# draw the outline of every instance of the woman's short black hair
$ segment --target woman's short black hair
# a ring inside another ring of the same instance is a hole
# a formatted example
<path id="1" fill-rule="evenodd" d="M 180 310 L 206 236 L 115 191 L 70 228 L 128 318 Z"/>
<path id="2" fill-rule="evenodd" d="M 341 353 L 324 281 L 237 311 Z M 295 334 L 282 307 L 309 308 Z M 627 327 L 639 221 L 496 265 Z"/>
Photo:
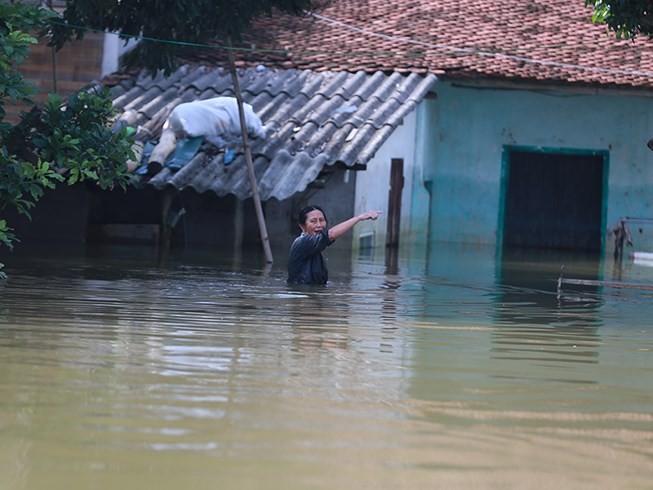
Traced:
<path id="1" fill-rule="evenodd" d="M 301 226 L 306 224 L 307 216 L 311 211 L 317 210 L 321 211 L 325 219 L 328 223 L 325 212 L 320 206 L 316 205 L 308 205 L 301 209 L 299 213 L 298 222 Z"/>

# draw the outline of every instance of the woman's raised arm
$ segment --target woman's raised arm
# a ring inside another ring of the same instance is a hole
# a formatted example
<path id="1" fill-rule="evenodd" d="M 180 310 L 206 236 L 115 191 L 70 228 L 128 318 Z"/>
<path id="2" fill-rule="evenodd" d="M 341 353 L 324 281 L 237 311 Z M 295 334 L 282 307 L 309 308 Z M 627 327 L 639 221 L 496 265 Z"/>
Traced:
<path id="1" fill-rule="evenodd" d="M 335 225 L 329 229 L 329 239 L 334 240 L 341 236 L 348 231 L 355 225 L 361 221 L 370 220 L 376 220 L 382 212 L 380 211 L 371 210 L 355 216 L 345 221 Z"/>

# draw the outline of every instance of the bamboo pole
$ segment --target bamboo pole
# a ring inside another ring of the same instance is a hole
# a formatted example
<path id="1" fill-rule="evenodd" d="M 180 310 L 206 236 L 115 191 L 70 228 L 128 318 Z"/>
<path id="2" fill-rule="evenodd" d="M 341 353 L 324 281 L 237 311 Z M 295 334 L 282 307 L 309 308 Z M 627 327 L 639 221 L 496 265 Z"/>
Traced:
<path id="1" fill-rule="evenodd" d="M 250 150 L 248 141 L 247 128 L 242 97 L 240 90 L 232 49 L 231 37 L 227 37 L 227 41 L 230 70 L 239 112 L 240 119 L 241 133 L 243 141 L 243 147 L 245 159 L 248 170 L 248 174 L 258 222 L 260 235 L 267 264 L 268 263 L 273 263 L 273 259 L 266 225 L 260 198 Z"/>
<path id="2" fill-rule="evenodd" d="M 625 283 L 623 282 L 598 280 L 563 278 L 564 266 L 562 266 L 557 285 L 558 289 L 558 293 L 560 294 L 563 284 L 567 284 L 589 286 L 605 287 L 629 289 L 653 290 L 653 285 L 649 284 Z"/>

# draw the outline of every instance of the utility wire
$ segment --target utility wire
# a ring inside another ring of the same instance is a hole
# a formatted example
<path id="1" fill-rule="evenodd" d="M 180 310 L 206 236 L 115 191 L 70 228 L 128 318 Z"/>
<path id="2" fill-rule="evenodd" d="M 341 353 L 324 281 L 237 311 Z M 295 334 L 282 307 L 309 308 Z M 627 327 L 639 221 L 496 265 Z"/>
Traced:
<path id="1" fill-rule="evenodd" d="M 547 66 L 591 71 L 614 74 L 633 75 L 649 77 L 653 77 L 653 72 L 643 71 L 636 71 L 595 67 L 559 62 L 544 60 L 509 54 L 488 51 L 463 48 L 447 45 L 437 44 L 379 33 L 358 27 L 312 12 L 308 14 L 330 24 L 339 26 L 360 33 L 382 38 L 393 41 L 411 44 L 436 49 L 440 49 L 462 54 L 511 60 Z"/>
<path id="2" fill-rule="evenodd" d="M 321 50 L 311 50 L 305 51 L 282 49 L 253 48 L 229 46 L 218 44 L 210 44 L 171 40 L 156 38 L 140 35 L 134 35 L 112 32 L 108 32 L 114 34 L 126 39 L 140 40 L 158 43 L 168 44 L 181 46 L 240 52 L 249 52 L 286 55 L 290 53 L 302 55 L 322 55 L 355 56 L 379 56 L 392 57 L 396 56 L 409 57 L 419 57 L 424 56 L 420 53 L 400 53 L 387 51 L 377 52 L 359 51 L 361 52 L 341 52 Z M 53 24 L 89 32 L 103 33 L 107 33 L 105 30 L 76 25 L 65 22 L 49 21 Z"/>
<path id="3" fill-rule="evenodd" d="M 517 55 L 478 49 L 463 48 L 456 46 L 433 43 L 385 34 L 359 27 L 312 12 L 305 13 L 323 22 L 356 32 L 396 42 L 445 51 L 452 55 L 474 56 L 494 58 L 552 67 L 611 74 L 653 77 L 653 72 L 645 71 L 603 68 L 540 59 Z M 171 44 L 180 46 L 219 50 L 229 50 L 239 52 L 251 52 L 284 55 L 291 53 L 298 55 L 316 55 L 380 57 L 422 57 L 423 53 L 400 53 L 392 51 L 370 52 L 366 51 L 344 52 L 321 50 L 310 50 L 306 51 L 251 48 L 188 42 L 155 38 L 141 35 L 132 35 L 117 33 L 120 37 L 130 39 L 138 39 L 151 42 Z M 104 33 L 104 30 L 74 25 L 64 22 L 51 21 L 55 24 L 86 31 Z"/>

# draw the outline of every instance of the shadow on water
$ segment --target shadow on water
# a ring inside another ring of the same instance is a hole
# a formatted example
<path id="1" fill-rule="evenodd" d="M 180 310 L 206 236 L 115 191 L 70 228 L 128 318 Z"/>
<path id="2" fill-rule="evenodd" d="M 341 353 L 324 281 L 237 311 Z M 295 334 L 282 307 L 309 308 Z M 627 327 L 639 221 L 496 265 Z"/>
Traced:
<path id="1" fill-rule="evenodd" d="M 229 252 L 200 248 L 166 251 L 147 245 L 57 244 L 44 244 L 41 246 L 19 247 L 13 252 L 4 254 L 3 261 L 9 273 L 14 269 L 29 270 L 35 273 L 72 274 L 105 275 L 107 279 L 144 274 L 158 273 L 162 274 L 180 267 L 197 267 L 222 271 L 246 271 L 253 274 L 266 274 L 272 269 L 261 258 L 259 251 L 252 251 L 235 255 Z"/>
<path id="2" fill-rule="evenodd" d="M 548 431 L 571 434 L 576 431 L 580 414 L 603 413 L 616 414 L 614 420 L 626 413 L 648 411 L 633 375 L 641 376 L 640 366 L 650 349 L 650 322 L 641 311 L 650 307 L 633 308 L 647 296 L 635 290 L 622 291 L 599 286 L 606 266 L 597 255 L 559 251 L 527 250 L 506 250 L 498 257 L 493 250 L 480 247 L 443 247 L 429 259 L 424 284 L 421 317 L 415 335 L 417 347 L 413 353 L 414 370 L 410 388 L 410 394 L 421 402 L 423 420 L 446 427 L 473 427 L 476 434 L 499 427 L 504 431 L 486 450 L 494 452 L 505 442 L 502 438 L 510 433 L 534 439 Z M 557 284 L 562 266 L 569 277 L 587 280 L 589 285 L 573 285 L 559 290 Z M 620 424 L 606 415 L 601 430 L 618 432 Z M 578 447 L 569 447 L 567 453 L 570 458 L 585 457 Z M 627 280 L 634 270 L 626 270 L 621 279 Z"/>
<path id="3" fill-rule="evenodd" d="M 428 259 L 425 272 L 425 315 L 437 314 L 436 308 L 429 308 L 430 298 L 446 298 L 449 292 L 462 304 L 468 297 L 469 315 L 457 315 L 461 319 L 468 319 L 477 306 L 484 308 L 491 307 L 491 318 L 498 324 L 538 323 L 543 324 L 555 323 L 560 311 L 570 306 L 586 312 L 585 319 L 592 325 L 592 312 L 602 303 L 597 286 L 574 287 L 561 291 L 557 285 L 563 268 L 567 276 L 585 279 L 599 279 L 601 275 L 601 258 L 594 255 L 557 251 L 530 249 L 507 249 L 497 256 L 496 249 L 485 247 L 455 246 L 446 244 L 439 246 Z M 434 304 L 439 310 L 442 306 L 436 299 Z M 461 313 L 462 308 L 455 313 Z"/>
<path id="4" fill-rule="evenodd" d="M 600 313 L 602 298 L 596 285 L 583 286 L 565 291 L 561 290 L 558 283 L 561 273 L 572 273 L 574 278 L 596 281 L 600 278 L 601 258 L 595 254 L 551 250 L 529 249 L 504 249 L 497 270 L 497 289 L 495 295 L 496 308 L 493 316 L 497 327 L 493 332 L 493 354 L 498 358 L 509 358 L 515 360 L 528 360 L 559 365 L 567 363 L 596 363 L 598 355 L 596 347 L 601 340 L 598 331 L 602 323 Z"/>
<path id="5" fill-rule="evenodd" d="M 469 343 L 469 351 L 454 364 L 469 371 L 484 370 L 485 380 L 477 379 L 478 385 L 473 388 L 457 382 L 435 396 L 441 400 L 467 399 L 471 403 L 485 403 L 490 399 L 499 407 L 519 406 L 534 408 L 544 394 L 550 391 L 547 404 L 569 405 L 572 394 L 567 387 L 597 385 L 597 376 L 581 366 L 593 366 L 598 363 L 602 336 L 604 292 L 596 286 L 581 286 L 558 291 L 558 281 L 562 266 L 572 277 L 596 280 L 601 277 L 602 261 L 597 255 L 527 249 L 505 250 L 498 258 L 493 249 L 478 247 L 442 247 L 437 257 L 430 257 L 424 295 L 424 320 L 429 327 L 420 337 L 420 341 L 437 347 L 450 343 L 461 352 L 460 346 Z M 451 370 L 446 366 L 436 361 L 437 371 L 419 371 L 415 386 L 417 390 L 426 392 L 434 382 L 447 386 L 441 375 Z M 524 383 L 539 387 L 539 393 L 524 387 Z M 435 362 L 432 358 L 420 360 L 423 366 Z M 452 355 L 442 355 L 442 359 L 452 360 Z"/>

